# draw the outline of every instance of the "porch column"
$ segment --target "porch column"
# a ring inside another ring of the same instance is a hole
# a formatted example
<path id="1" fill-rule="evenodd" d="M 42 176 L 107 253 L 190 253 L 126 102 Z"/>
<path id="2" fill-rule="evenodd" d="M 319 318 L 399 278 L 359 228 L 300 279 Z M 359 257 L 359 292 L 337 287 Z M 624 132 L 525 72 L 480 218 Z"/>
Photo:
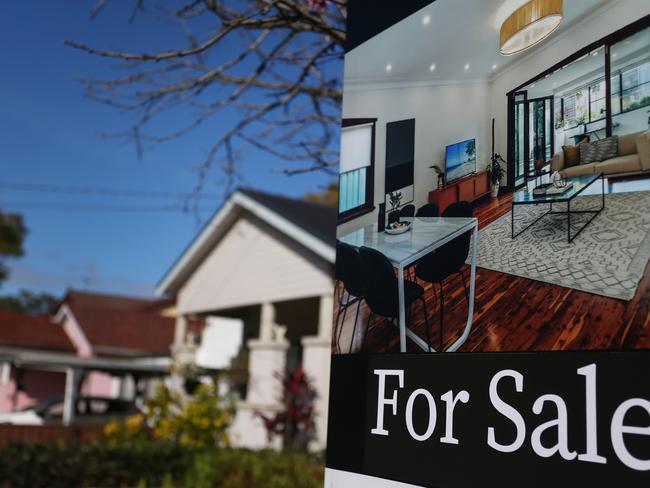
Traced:
<path id="1" fill-rule="evenodd" d="M 260 321 L 259 330 L 259 340 L 267 342 L 272 340 L 273 335 L 273 331 L 276 325 L 275 322 L 275 309 L 273 304 L 269 302 L 261 303 Z"/>
<path id="2" fill-rule="evenodd" d="M 318 395 L 315 401 L 316 423 L 316 440 L 310 448 L 317 450 L 324 449 L 326 444 L 328 407 L 331 342 L 333 311 L 333 295 L 329 294 L 320 297 L 318 335 L 300 339 L 303 346 L 303 366 L 305 373 L 310 380 Z"/>
<path id="3" fill-rule="evenodd" d="M 282 393 L 281 380 L 276 376 L 285 374 L 286 354 L 290 344 L 284 336 L 284 327 L 275 323 L 275 309 L 272 303 L 262 303 L 261 308 L 259 339 L 248 340 L 249 354 L 249 380 L 247 398 L 247 403 L 265 405 L 277 405 Z"/>
<path id="4" fill-rule="evenodd" d="M 63 424 L 67 426 L 74 420 L 75 414 L 75 408 L 79 384 L 82 377 L 82 371 L 75 368 L 66 368 L 66 378 L 64 394 L 63 419 Z"/>
<path id="5" fill-rule="evenodd" d="M 186 339 L 187 329 L 187 318 L 183 315 L 179 314 L 176 318 L 174 336 L 174 348 L 177 348 L 185 344 Z"/>

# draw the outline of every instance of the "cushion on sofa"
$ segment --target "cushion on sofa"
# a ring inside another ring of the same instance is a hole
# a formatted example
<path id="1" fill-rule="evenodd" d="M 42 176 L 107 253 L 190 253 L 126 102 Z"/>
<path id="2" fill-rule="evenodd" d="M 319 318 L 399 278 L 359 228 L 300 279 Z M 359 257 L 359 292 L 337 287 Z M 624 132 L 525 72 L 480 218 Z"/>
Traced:
<path id="1" fill-rule="evenodd" d="M 592 163 L 588 164 L 582 164 L 565 169 L 560 172 L 566 177 L 581 176 L 579 175 L 591 174 L 595 172 L 596 163 Z"/>
<path id="2" fill-rule="evenodd" d="M 562 146 L 562 148 L 564 159 L 564 167 L 567 168 L 580 164 L 580 146 Z"/>
<path id="3" fill-rule="evenodd" d="M 642 168 L 640 163 L 639 154 L 629 154 L 631 155 L 620 156 L 595 164 L 595 172 L 601 172 L 605 174 L 612 174 L 634 172 L 641 171 Z"/>
<path id="4" fill-rule="evenodd" d="M 639 156 L 641 166 L 644 171 L 650 171 L 650 131 L 646 131 L 637 135 L 636 142 L 637 152 Z"/>
<path id="5" fill-rule="evenodd" d="M 636 139 L 640 132 L 636 132 L 631 134 L 619 135 L 618 138 L 618 155 L 623 156 L 637 153 Z"/>
<path id="6" fill-rule="evenodd" d="M 618 156 L 618 136 L 612 136 L 605 139 L 599 140 L 586 144 L 580 144 L 580 165 L 594 163 L 606 160 Z"/>

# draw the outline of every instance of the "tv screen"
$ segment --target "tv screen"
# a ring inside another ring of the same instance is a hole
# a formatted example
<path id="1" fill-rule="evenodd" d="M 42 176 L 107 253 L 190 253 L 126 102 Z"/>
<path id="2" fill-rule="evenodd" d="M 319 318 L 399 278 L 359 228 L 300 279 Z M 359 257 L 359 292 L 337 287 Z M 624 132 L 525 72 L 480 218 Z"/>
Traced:
<path id="1" fill-rule="evenodd" d="M 446 147 L 445 161 L 447 182 L 452 181 L 473 173 L 476 171 L 476 146 L 475 139 L 468 140 L 453 144 Z"/>

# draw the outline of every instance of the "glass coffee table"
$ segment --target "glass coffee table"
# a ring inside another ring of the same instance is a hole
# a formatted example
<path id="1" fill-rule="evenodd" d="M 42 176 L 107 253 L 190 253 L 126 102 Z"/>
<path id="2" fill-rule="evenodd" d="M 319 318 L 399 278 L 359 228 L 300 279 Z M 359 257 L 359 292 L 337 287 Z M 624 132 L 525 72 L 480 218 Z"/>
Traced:
<path id="1" fill-rule="evenodd" d="M 580 233 L 605 207 L 605 194 L 604 177 L 603 173 L 590 174 L 566 178 L 567 185 L 573 184 L 572 188 L 563 193 L 548 195 L 534 195 L 532 191 L 519 190 L 513 195 L 511 217 L 512 239 L 515 238 L 547 215 L 552 214 L 562 214 L 567 216 L 567 239 L 570 244 Z M 572 210 L 571 205 L 572 201 L 590 186 L 601 179 L 601 207 L 593 210 L 576 209 Z M 549 210 L 541 215 L 521 229 L 515 232 L 515 210 L 518 206 L 525 205 L 539 205 L 541 204 L 549 204 Z M 572 234 L 571 221 L 572 215 L 587 214 L 591 217 Z M 566 209 L 558 210 L 553 210 L 553 203 L 566 203 Z"/>

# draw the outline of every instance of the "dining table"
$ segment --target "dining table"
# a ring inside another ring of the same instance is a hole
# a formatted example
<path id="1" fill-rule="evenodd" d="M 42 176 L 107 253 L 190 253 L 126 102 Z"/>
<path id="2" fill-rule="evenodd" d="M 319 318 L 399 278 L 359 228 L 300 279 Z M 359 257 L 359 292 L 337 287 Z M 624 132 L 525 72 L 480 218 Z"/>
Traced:
<path id="1" fill-rule="evenodd" d="M 358 248 L 363 246 L 377 250 L 385 256 L 397 271 L 399 308 L 400 352 L 407 352 L 407 337 L 425 351 L 438 352 L 412 330 L 407 327 L 404 285 L 405 270 L 420 259 L 467 232 L 471 232 L 470 263 L 470 287 L 468 305 L 468 313 L 464 329 L 460 337 L 443 351 L 452 352 L 458 350 L 466 340 L 472 328 L 474 307 L 478 230 L 478 220 L 473 217 L 415 217 L 400 219 L 411 223 L 409 230 L 401 234 L 390 234 L 384 231 L 379 232 L 377 224 L 370 224 L 339 237 L 340 241 Z"/>

